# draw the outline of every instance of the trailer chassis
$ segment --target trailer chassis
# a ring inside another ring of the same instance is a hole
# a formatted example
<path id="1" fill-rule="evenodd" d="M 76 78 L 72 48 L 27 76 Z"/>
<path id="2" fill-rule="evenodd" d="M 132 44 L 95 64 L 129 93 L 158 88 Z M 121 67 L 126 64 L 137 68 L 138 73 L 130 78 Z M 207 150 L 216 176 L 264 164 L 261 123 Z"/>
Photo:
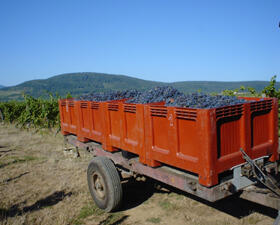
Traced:
<path id="1" fill-rule="evenodd" d="M 103 150 L 100 144 L 95 142 L 80 142 L 75 135 L 69 135 L 64 136 L 64 142 L 75 146 L 77 150 L 82 149 L 92 153 L 94 157 L 101 156 L 111 159 L 117 168 L 131 175 L 143 175 L 177 188 L 183 191 L 206 200 L 210 202 L 214 202 L 239 192 L 241 198 L 278 210 L 278 216 L 273 225 L 280 225 L 280 192 L 278 187 L 273 179 L 267 175 L 272 174 L 276 174 L 278 170 L 278 163 L 271 163 L 264 166 L 265 157 L 253 160 L 251 160 L 247 154 L 241 149 L 243 156 L 247 163 L 232 168 L 233 172 L 233 177 L 219 183 L 219 184 L 212 187 L 206 187 L 199 184 L 198 177 L 193 174 L 165 165 L 153 168 L 140 163 L 138 157 L 125 157 L 123 151 L 111 152 Z M 266 171 L 268 174 L 265 174 L 261 171 Z"/>

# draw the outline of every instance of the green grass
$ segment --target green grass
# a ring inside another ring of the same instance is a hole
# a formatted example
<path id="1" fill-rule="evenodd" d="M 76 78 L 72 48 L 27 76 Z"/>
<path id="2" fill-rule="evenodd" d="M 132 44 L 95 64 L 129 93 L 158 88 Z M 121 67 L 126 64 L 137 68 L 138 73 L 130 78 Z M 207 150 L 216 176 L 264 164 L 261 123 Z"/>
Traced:
<path id="1" fill-rule="evenodd" d="M 150 217 L 152 218 L 148 218 L 146 221 L 151 223 L 155 223 L 156 224 L 161 222 L 161 219 L 158 217 Z"/>
<path id="2" fill-rule="evenodd" d="M 90 204 L 83 206 L 79 213 L 77 217 L 73 219 L 70 222 L 71 225 L 79 225 L 84 224 L 84 221 L 87 217 L 92 216 L 102 216 L 107 215 L 107 217 L 103 220 L 101 224 L 106 225 L 112 224 L 122 219 L 125 216 L 121 213 L 107 213 L 104 211 L 100 209 L 95 205 L 91 204 Z"/>
<path id="3" fill-rule="evenodd" d="M 100 224 L 104 225 L 108 225 L 113 224 L 126 218 L 123 214 L 119 212 L 115 213 L 107 213 L 104 211 L 98 208 L 96 205 L 92 204 L 88 204 L 81 208 L 81 209 L 78 215 L 78 216 L 71 220 L 69 224 L 74 225 L 80 225 L 84 224 L 84 220 L 89 217 L 91 216 L 95 216 L 99 219 L 100 219 L 106 215 L 107 215 L 105 219 L 100 222 Z"/>
<path id="4" fill-rule="evenodd" d="M 17 100 L 23 100 L 22 94 L 23 92 L 21 90 L 17 91 L 1 91 L 0 89 L 0 101 Z"/>
<path id="5" fill-rule="evenodd" d="M 161 201 L 160 200 L 159 205 L 160 207 L 165 210 L 169 210 L 173 208 L 173 206 L 171 202 L 168 201 L 170 200 L 165 199 Z"/>
<path id="6" fill-rule="evenodd" d="M 128 216 L 124 216 L 122 213 L 118 212 L 119 213 L 115 213 L 109 214 L 109 215 L 106 219 L 99 223 L 103 225 L 108 225 L 115 224 L 119 221 L 121 221 L 127 217 Z"/>
<path id="7" fill-rule="evenodd" d="M 84 224 L 82 223 L 83 219 L 84 219 L 92 215 L 98 215 L 96 216 L 104 214 L 105 212 L 98 208 L 94 205 L 93 204 L 89 204 L 85 206 L 80 210 L 80 211 L 79 215 L 73 220 L 71 224 L 76 225 Z"/>

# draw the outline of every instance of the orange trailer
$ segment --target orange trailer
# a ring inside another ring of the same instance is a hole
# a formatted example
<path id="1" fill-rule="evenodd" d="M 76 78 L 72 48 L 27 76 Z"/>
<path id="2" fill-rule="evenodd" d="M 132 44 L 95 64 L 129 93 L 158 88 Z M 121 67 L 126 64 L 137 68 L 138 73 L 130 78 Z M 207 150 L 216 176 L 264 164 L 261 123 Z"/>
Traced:
<path id="1" fill-rule="evenodd" d="M 77 135 L 79 141 L 84 142 L 93 141 L 101 143 L 104 149 L 111 152 L 122 150 L 138 155 L 140 162 L 151 167 L 155 167 L 165 164 L 197 174 L 200 184 L 209 187 L 219 183 L 219 175 L 233 167 L 244 162 L 240 148 L 244 149 L 247 154 L 253 159 L 269 155 L 270 161 L 275 162 L 278 158 L 278 106 L 277 99 L 270 98 L 264 99 L 250 98 L 253 102 L 212 109 L 198 109 L 171 107 L 165 107 L 163 103 L 153 104 L 128 104 L 123 101 L 97 102 L 66 100 L 60 100 L 61 126 L 63 135 L 70 133 Z"/>
<path id="2" fill-rule="evenodd" d="M 88 177 L 89 188 L 94 200 L 99 207 L 109 211 L 113 210 L 119 206 L 122 193 L 120 183 L 120 178 L 115 168 L 134 174 L 141 174 L 153 178 L 210 201 L 215 201 L 244 189 L 248 186 L 254 185 L 258 179 L 278 196 L 280 196 L 280 192 L 276 186 L 270 186 L 273 182 L 266 174 L 276 174 L 278 170 L 278 101 L 274 98 L 245 98 L 248 102 L 242 104 L 210 109 L 196 109 L 165 106 L 163 102 L 148 104 L 139 104 L 125 103 L 125 99 L 116 101 L 98 102 L 64 99 L 59 101 L 62 134 L 65 135 L 65 140 L 76 146 L 93 152 L 95 156 L 107 156 L 105 157 L 97 157 L 89 164 Z M 269 199 L 260 203 L 280 210 L 280 201 Z M 252 200 L 252 195 L 248 194 L 244 197 Z M 104 196 L 103 192 L 109 193 L 113 196 Z"/>

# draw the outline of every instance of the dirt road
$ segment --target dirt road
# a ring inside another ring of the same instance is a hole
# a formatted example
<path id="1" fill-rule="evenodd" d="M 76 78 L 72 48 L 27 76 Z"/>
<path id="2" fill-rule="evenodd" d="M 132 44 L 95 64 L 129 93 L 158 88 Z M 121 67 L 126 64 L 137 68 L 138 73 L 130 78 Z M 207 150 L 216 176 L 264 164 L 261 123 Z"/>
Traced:
<path id="1" fill-rule="evenodd" d="M 53 133 L 34 133 L 34 131 L 23 131 L 11 126 L 1 124 L 0 129 L 0 224 L 42 224 L 46 225 L 63 224 L 94 224 L 98 225 L 113 224 L 159 224 L 214 225 L 228 225 L 235 224 L 246 225 L 250 224 L 267 225 L 272 224 L 277 214 L 277 211 L 234 197 L 227 198 L 214 204 L 208 203 L 174 189 L 165 187 L 158 188 L 150 182 L 138 181 L 124 183 L 124 199 L 122 207 L 118 213 L 105 213 L 95 207 L 89 193 L 86 178 L 87 165 L 91 158 L 90 154 L 80 150 L 81 157 L 76 158 L 74 153 L 63 150 L 63 139 L 60 134 L 55 137 Z"/>

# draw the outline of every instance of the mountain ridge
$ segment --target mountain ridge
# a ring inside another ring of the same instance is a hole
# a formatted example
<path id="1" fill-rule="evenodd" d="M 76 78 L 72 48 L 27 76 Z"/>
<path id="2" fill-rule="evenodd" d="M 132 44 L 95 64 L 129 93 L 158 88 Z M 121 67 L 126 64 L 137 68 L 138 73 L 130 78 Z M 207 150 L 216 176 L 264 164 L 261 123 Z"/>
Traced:
<path id="1" fill-rule="evenodd" d="M 210 93 L 214 92 L 219 93 L 226 89 L 235 89 L 241 86 L 252 87 L 259 91 L 269 84 L 269 81 L 234 81 L 230 82 L 224 81 L 186 81 L 172 82 L 170 83 L 146 80 L 124 75 L 117 75 L 104 73 L 84 72 L 79 73 L 68 73 L 56 75 L 46 79 L 39 79 L 27 81 L 14 86 L 4 87 L 0 89 L 0 101 L 14 100 L 19 100 L 23 98 L 22 95 L 24 93 L 29 94 L 35 97 L 44 97 L 48 96 L 48 93 L 58 94 L 61 96 L 66 96 L 68 92 L 75 97 L 85 93 L 96 91 L 99 92 L 110 90 L 137 89 L 144 90 L 155 86 L 170 85 L 185 93 L 199 91 Z M 276 82 L 276 89 L 280 88 L 280 83 Z"/>

